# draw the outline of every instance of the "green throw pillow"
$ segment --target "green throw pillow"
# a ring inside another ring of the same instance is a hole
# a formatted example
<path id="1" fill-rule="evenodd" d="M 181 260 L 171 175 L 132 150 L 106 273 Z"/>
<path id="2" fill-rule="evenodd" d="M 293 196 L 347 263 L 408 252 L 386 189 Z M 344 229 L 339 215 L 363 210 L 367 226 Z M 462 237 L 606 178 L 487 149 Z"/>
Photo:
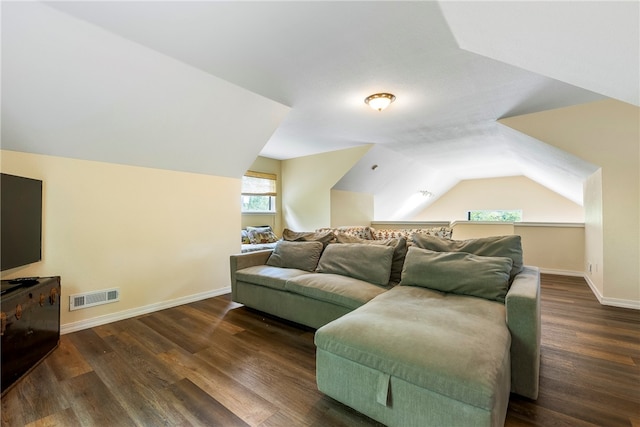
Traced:
<path id="1" fill-rule="evenodd" d="M 389 246 L 394 248 L 394 252 L 392 261 L 390 277 L 390 284 L 397 284 L 400 280 L 405 257 L 407 252 L 407 242 L 405 237 L 392 238 L 377 240 L 368 240 L 360 238 L 340 232 L 336 233 L 336 243 L 359 243 L 373 245 Z"/>
<path id="2" fill-rule="evenodd" d="M 389 281 L 394 248 L 390 246 L 385 246 L 354 243 L 347 243 L 343 244 L 331 244 L 327 246 L 322 255 L 318 264 L 317 271 L 321 273 L 329 273 L 342 275 L 362 280 L 374 284 L 382 286 L 387 286 Z"/>
<path id="3" fill-rule="evenodd" d="M 516 275 L 523 270 L 523 255 L 520 235 L 496 236 L 465 240 L 454 240 L 444 239 L 424 234 L 414 234 L 413 241 L 416 247 L 439 252 L 464 252 L 481 256 L 508 257 L 512 259 L 513 264 L 510 273 L 510 283 Z"/>
<path id="4" fill-rule="evenodd" d="M 291 242 L 282 240 L 278 241 L 272 253 L 267 261 L 267 265 L 271 266 L 287 268 L 293 268 L 311 272 L 315 270 L 324 247 L 321 242 Z"/>
<path id="5" fill-rule="evenodd" d="M 418 286 L 451 293 L 473 296 L 504 303 L 509 283 L 509 273 L 512 267 L 512 259 L 507 257 L 485 257 L 462 252 L 437 252 L 412 246 L 408 251 L 405 261 L 400 285 Z"/>

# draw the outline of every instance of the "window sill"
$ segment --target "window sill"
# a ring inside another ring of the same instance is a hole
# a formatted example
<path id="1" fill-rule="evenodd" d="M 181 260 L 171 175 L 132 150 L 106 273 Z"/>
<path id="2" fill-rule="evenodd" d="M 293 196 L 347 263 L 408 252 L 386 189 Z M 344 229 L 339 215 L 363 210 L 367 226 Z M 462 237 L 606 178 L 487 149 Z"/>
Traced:
<path id="1" fill-rule="evenodd" d="M 247 211 L 242 211 L 242 215 L 276 215 L 277 212 L 269 211 L 253 211 L 245 212 Z"/>

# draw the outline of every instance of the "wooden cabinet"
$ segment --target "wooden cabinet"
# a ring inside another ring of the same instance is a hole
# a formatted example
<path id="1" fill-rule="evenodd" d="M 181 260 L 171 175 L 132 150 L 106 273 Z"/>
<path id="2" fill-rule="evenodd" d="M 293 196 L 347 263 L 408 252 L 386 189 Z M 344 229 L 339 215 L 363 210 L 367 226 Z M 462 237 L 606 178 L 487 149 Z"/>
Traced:
<path id="1" fill-rule="evenodd" d="M 60 306 L 61 284 L 59 276 L 39 278 L 24 282 L 2 280 L 1 311 L 0 317 L 1 323 L 1 386 L 3 394 L 58 346 L 60 337 Z"/>

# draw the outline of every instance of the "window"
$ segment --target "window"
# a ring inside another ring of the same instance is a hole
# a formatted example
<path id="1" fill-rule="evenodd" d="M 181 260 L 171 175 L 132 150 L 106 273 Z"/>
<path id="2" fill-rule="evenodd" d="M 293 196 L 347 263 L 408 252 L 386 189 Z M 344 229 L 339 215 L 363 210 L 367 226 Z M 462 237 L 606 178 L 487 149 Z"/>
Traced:
<path id="1" fill-rule="evenodd" d="M 507 222 L 518 222 L 522 221 L 522 210 L 474 210 L 468 212 L 468 221 L 484 221 Z"/>
<path id="2" fill-rule="evenodd" d="M 242 180 L 242 190 L 241 201 L 243 213 L 274 213 L 276 210 L 276 175 L 274 174 L 247 171 Z"/>

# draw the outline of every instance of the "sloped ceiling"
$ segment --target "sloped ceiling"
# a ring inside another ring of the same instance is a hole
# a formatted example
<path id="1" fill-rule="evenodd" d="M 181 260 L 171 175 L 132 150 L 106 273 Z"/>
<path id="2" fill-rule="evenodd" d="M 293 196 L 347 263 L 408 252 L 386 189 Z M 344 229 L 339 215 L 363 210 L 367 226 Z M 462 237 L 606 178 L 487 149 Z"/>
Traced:
<path id="1" fill-rule="evenodd" d="M 546 3 L 523 1 L 503 2 L 441 2 L 441 8 L 460 48 L 522 68 L 527 70 L 635 105 L 640 105 L 640 1 L 555 1 Z"/>
<path id="2" fill-rule="evenodd" d="M 107 2 L 49 2 L 49 14 L 67 15 L 69 39 L 84 38 L 88 32 L 116 37 L 119 45 L 106 62 L 102 53 L 91 54 L 92 42 L 49 39 L 47 18 L 22 37 L 5 39 L 4 24 L 13 22 L 14 7 L 3 3 L 3 54 L 8 43 L 15 60 L 25 54 L 24 39 L 45 38 L 54 50 L 70 42 L 79 58 L 88 54 L 90 63 L 99 63 L 103 70 L 95 75 L 75 72 L 77 57 L 55 62 L 43 47 L 28 61 L 18 62 L 5 79 L 6 60 L 2 61 L 4 89 L 27 76 L 21 91 L 6 102 L 3 94 L 3 125 L 9 122 L 10 132 L 3 131 L 3 148 L 8 135 L 14 150 L 74 153 L 85 149 L 74 134 L 75 146 L 64 145 L 65 134 L 54 140 L 32 136 L 35 119 L 26 111 L 39 102 L 54 106 L 59 99 L 77 99 L 76 108 L 92 101 L 95 87 L 109 81 L 107 93 L 118 92 L 128 101 L 111 105 L 110 114 L 97 117 L 92 124 L 116 129 L 140 120 L 158 134 L 171 130 L 165 139 L 137 138 L 134 154 L 120 147 L 121 156 L 137 162 L 153 151 L 167 152 L 165 167 L 200 168 L 209 161 L 211 173 L 225 170 L 223 163 L 240 153 L 285 159 L 372 143 L 370 151 L 335 187 L 348 191 L 369 192 L 375 194 L 376 219 L 405 219 L 435 200 L 416 197 L 417 190 L 428 189 L 438 197 L 462 179 L 523 174 L 574 201 L 582 203 L 582 181 L 597 167 L 497 123 L 501 118 L 589 102 L 611 97 L 633 103 L 639 87 L 629 76 L 633 71 L 620 66 L 639 63 L 637 3 L 596 2 L 599 6 L 585 6 L 584 2 L 527 2 L 534 11 L 516 8 L 508 2 L 462 4 L 455 2 Z M 398 100 L 382 113 L 372 111 L 362 101 L 367 95 L 385 90 L 396 94 Z M 157 81 L 152 66 L 140 73 L 131 71 L 132 56 L 163 57 L 162 63 L 153 64 L 160 76 Z M 94 135 L 93 155 L 111 160 L 106 140 Z M 218 164 L 213 152 L 221 153 L 220 139 L 234 138 L 232 128 L 242 134 L 224 149 L 231 150 Z M 161 93 L 176 84 L 165 99 L 168 110 L 156 110 L 157 97 L 151 96 L 161 86 Z M 30 79 L 35 81 L 41 98 L 26 98 Z M 77 115 L 70 102 L 62 103 L 60 114 Z M 68 121 L 69 132 L 83 133 L 87 128 Z M 209 83 L 210 91 L 202 90 L 192 75 Z M 5 108 L 17 101 L 23 108 L 5 114 Z M 199 115 L 203 104 L 221 109 Z M 36 61 L 43 61 L 40 72 L 29 71 Z M 227 82 L 240 94 L 219 89 Z M 64 91 L 55 86 L 59 79 L 65 82 Z M 127 86 L 127 74 L 138 78 Z M 132 101 L 138 108 L 121 110 Z M 282 105 L 292 108 L 285 118 Z M 168 60 L 173 66 L 159 71 Z M 185 90 L 193 96 L 180 98 Z M 373 175 L 371 165 L 380 165 Z"/>
<path id="3" fill-rule="evenodd" d="M 36 2 L 2 2 L 2 149 L 230 177 L 241 177 L 289 111 L 287 107 L 190 66 Z"/>

